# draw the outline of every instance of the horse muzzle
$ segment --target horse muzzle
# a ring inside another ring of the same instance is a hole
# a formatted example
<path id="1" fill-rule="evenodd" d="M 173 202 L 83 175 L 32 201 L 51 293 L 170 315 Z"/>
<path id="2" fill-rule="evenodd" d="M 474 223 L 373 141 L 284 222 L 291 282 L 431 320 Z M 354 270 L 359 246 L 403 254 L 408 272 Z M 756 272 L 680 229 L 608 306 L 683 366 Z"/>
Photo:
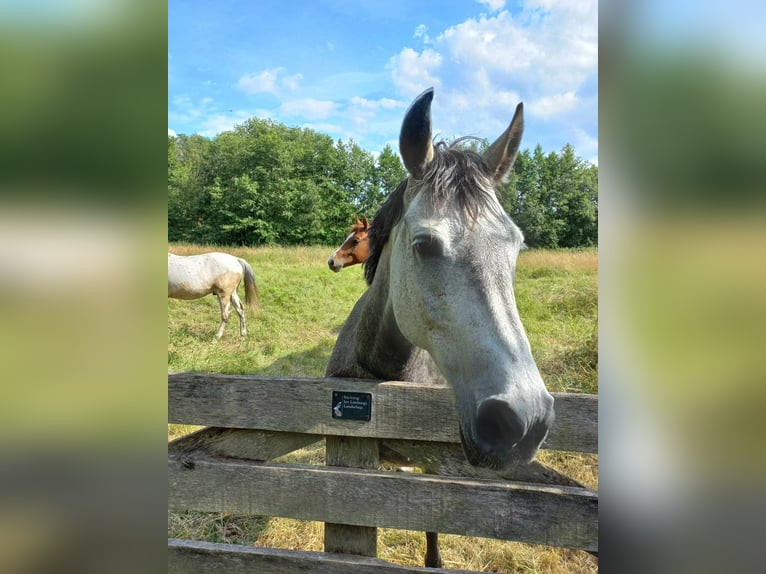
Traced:
<path id="1" fill-rule="evenodd" d="M 334 257 L 330 257 L 327 262 L 329 267 L 332 271 L 336 273 L 340 271 L 343 267 L 343 263 L 339 264 L 335 262 Z"/>
<path id="2" fill-rule="evenodd" d="M 471 465 L 499 470 L 517 463 L 528 463 L 535 457 L 553 422 L 554 415 L 553 406 L 553 397 L 545 392 L 540 411 L 531 415 L 513 407 L 510 402 L 499 396 L 490 397 L 482 401 L 477 409 L 474 425 L 460 425 L 460 433 L 462 446 L 467 459 Z M 471 432 L 464 432 L 467 426 L 471 427 Z"/>

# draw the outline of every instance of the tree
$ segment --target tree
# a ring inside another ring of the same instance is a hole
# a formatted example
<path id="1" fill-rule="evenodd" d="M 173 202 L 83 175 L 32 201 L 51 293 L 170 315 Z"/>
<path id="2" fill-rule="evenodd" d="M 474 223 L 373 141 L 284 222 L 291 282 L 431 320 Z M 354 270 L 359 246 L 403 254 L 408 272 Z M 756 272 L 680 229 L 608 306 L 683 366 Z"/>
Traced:
<path id="1" fill-rule="evenodd" d="M 380 153 L 377 160 L 377 179 L 380 192 L 373 205 L 373 215 L 391 192 L 393 192 L 402 180 L 407 177 L 407 173 L 398 155 L 388 143 Z"/>
<path id="2" fill-rule="evenodd" d="M 551 203 L 547 188 L 550 184 L 550 173 L 546 173 L 546 169 L 550 170 L 551 166 L 550 161 L 546 166 L 546 158 L 539 144 L 531 155 L 527 149 L 518 154 L 513 169 L 514 174 L 510 181 L 512 188 L 506 194 L 514 199 L 509 213 L 522 230 L 524 234 L 526 244 L 531 247 L 556 247 L 556 225 L 551 208 Z"/>
<path id="3" fill-rule="evenodd" d="M 168 238 L 172 241 L 198 241 L 195 231 L 200 221 L 205 218 L 207 208 L 204 189 L 210 172 L 206 165 L 211 143 L 209 139 L 196 135 L 190 136 L 180 135 L 174 138 L 168 137 Z"/>
<path id="4" fill-rule="evenodd" d="M 531 154 L 526 149 L 518 154 L 511 177 L 506 188 L 504 207 L 524 233 L 526 243 L 531 247 L 553 248 L 558 247 L 577 247 L 597 244 L 598 169 L 577 157 L 572 146 L 566 143 L 559 154 L 552 152 L 546 155 L 538 144 Z"/>
<path id="5" fill-rule="evenodd" d="M 338 141 L 309 129 L 290 127 L 273 121 L 253 118 L 211 139 L 196 135 L 168 137 L 168 240 L 226 245 L 301 244 L 335 244 L 344 237 L 355 213 L 373 217 L 381 204 L 407 175 L 397 152 L 387 144 L 377 157 L 352 142 Z M 572 247 L 597 243 L 598 169 L 578 158 L 570 145 L 564 146 L 559 154 L 552 152 L 546 155 L 539 144 L 532 153 L 525 149 L 519 153 L 502 201 L 505 208 L 523 230 L 528 244 L 533 247 Z M 480 153 L 488 142 L 481 140 L 467 140 L 461 145 Z"/>
<path id="6" fill-rule="evenodd" d="M 563 223 L 558 244 L 561 247 L 573 247 L 593 245 L 597 244 L 597 175 L 595 166 L 588 165 L 581 159 L 577 157 L 571 145 L 566 144 L 559 157 L 557 187 L 557 193 L 560 197 L 559 204 L 559 218 Z"/>

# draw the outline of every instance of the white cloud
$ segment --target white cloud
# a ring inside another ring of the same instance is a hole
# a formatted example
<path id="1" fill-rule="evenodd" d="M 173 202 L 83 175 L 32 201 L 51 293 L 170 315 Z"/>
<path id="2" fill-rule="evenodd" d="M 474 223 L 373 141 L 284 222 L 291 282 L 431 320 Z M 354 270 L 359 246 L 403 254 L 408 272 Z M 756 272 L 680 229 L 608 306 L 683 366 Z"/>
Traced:
<path id="1" fill-rule="evenodd" d="M 197 131 L 198 134 L 207 137 L 213 137 L 222 132 L 232 130 L 236 125 L 244 123 L 252 114 L 243 110 L 239 110 L 231 114 L 212 114 L 205 119 L 201 123 L 203 129 Z"/>
<path id="2" fill-rule="evenodd" d="M 424 44 L 428 44 L 432 41 L 428 33 L 428 28 L 423 23 L 417 26 L 413 35 L 413 38 L 417 39 L 420 38 Z"/>
<path id="3" fill-rule="evenodd" d="M 222 132 L 230 130 L 237 124 L 236 119 L 230 116 L 221 114 L 217 114 L 209 117 L 202 122 L 203 129 L 198 132 L 201 135 L 208 137 L 213 137 Z"/>
<path id="4" fill-rule="evenodd" d="M 441 80 L 434 75 L 436 71 L 441 65 L 443 59 L 441 54 L 431 49 L 425 49 L 421 54 L 410 48 L 406 48 L 390 59 L 387 66 L 392 72 L 394 82 L 405 94 L 410 95 L 418 94 L 430 86 L 441 86 Z"/>
<path id="5" fill-rule="evenodd" d="M 345 117 L 351 120 L 358 133 L 368 133 L 372 131 L 376 131 L 381 125 L 389 123 L 392 119 L 396 122 L 401 121 L 399 109 L 405 109 L 409 102 L 393 100 L 388 98 L 383 98 L 376 100 L 371 100 L 360 97 L 352 97 L 343 112 Z M 390 112 L 396 111 L 395 115 Z"/>
<path id="6" fill-rule="evenodd" d="M 379 100 L 380 106 L 385 109 L 403 108 L 406 107 L 406 104 L 392 99 L 387 98 L 383 98 Z"/>
<path id="7" fill-rule="evenodd" d="M 279 96 L 283 88 L 290 90 L 294 90 L 298 88 L 299 83 L 302 78 L 302 74 L 297 74 L 286 76 L 284 74 L 286 69 L 279 67 L 278 68 L 268 69 L 252 74 L 244 74 L 239 80 L 237 84 L 238 88 L 247 93 L 253 94 L 260 93 L 270 93 Z"/>
<path id="8" fill-rule="evenodd" d="M 288 89 L 294 91 L 298 89 L 300 81 L 301 81 L 303 77 L 301 73 L 296 74 L 282 78 L 282 85 Z"/>
<path id="9" fill-rule="evenodd" d="M 349 103 L 352 108 L 357 108 L 365 110 L 377 110 L 378 106 L 377 102 L 358 97 L 354 96 L 356 97 L 352 97 Z"/>
<path id="10" fill-rule="evenodd" d="M 378 100 L 368 100 L 368 99 L 354 96 L 350 99 L 349 103 L 351 108 L 358 108 L 370 110 L 387 109 L 405 108 L 408 103 L 387 98 L 382 98 Z"/>
<path id="11" fill-rule="evenodd" d="M 337 106 L 335 102 L 327 100 L 320 100 L 309 98 L 293 100 L 283 102 L 279 109 L 280 113 L 286 116 L 301 117 L 311 120 L 325 119 L 333 114 Z"/>
<path id="12" fill-rule="evenodd" d="M 177 95 L 172 98 L 172 103 L 173 109 L 169 109 L 168 116 L 168 121 L 183 124 L 201 118 L 207 113 L 208 103 L 204 102 L 204 98 L 197 103 L 193 102 L 189 96 L 183 95 Z"/>
<path id="13" fill-rule="evenodd" d="M 547 135 L 552 127 L 565 135 L 583 158 L 598 158 L 596 133 L 574 133 L 573 125 L 597 126 L 597 0 L 522 0 L 507 7 L 505 0 L 478 0 L 472 5 L 477 16 L 438 30 L 422 24 L 414 28 L 411 45 L 390 56 L 385 71 L 345 72 L 324 76 L 304 87 L 309 80 L 286 67 L 267 68 L 245 73 L 233 81 L 241 92 L 249 94 L 271 94 L 281 100 L 276 105 L 271 97 L 257 103 L 274 108 L 233 112 L 234 100 L 227 105 L 209 98 L 174 97 L 167 120 L 183 133 L 191 122 L 202 135 L 213 136 L 253 116 L 306 126 L 347 139 L 366 143 L 380 134 L 398 133 L 402 111 L 424 88 L 435 86 L 438 96 L 434 101 L 434 124 L 449 138 L 461 135 L 493 137 L 506 128 L 516 105 L 524 100 L 529 121 L 524 144 L 534 146 L 535 140 L 550 141 Z M 397 90 L 387 98 L 350 97 L 383 93 L 392 82 Z M 316 49 L 326 53 L 336 48 L 331 42 L 316 44 Z M 546 136 L 532 135 L 535 130 L 546 130 Z"/>
<path id="14" fill-rule="evenodd" d="M 252 116 L 263 117 L 258 113 L 263 111 L 258 109 L 255 113 L 243 109 L 231 110 L 227 113 L 221 113 L 212 97 L 203 97 L 198 100 L 194 100 L 190 97 L 185 95 L 179 95 L 172 98 L 173 109 L 168 110 L 168 122 L 173 124 L 184 133 L 195 133 L 207 137 L 213 137 L 222 132 L 233 129 L 235 125 L 243 123 Z M 174 135 L 176 131 L 169 128 L 168 135 Z"/>
<path id="15" fill-rule="evenodd" d="M 169 128 L 168 129 L 168 136 L 171 137 L 177 137 L 177 133 L 173 130 Z"/>
<path id="16" fill-rule="evenodd" d="M 492 89 L 506 84 L 523 93 L 526 99 L 576 90 L 597 68 L 598 51 L 597 38 L 597 0 L 581 0 L 572 2 L 560 0 L 527 0 L 522 10 L 514 14 L 506 10 L 490 17 L 483 15 L 450 27 L 434 38 L 429 46 L 420 52 L 407 47 L 390 60 L 388 65 L 394 82 L 404 95 L 417 93 L 428 85 L 444 84 L 445 89 L 450 89 L 452 85 L 465 87 L 482 79 L 479 75 L 484 74 L 484 89 Z"/>
<path id="17" fill-rule="evenodd" d="M 277 78 L 279 69 L 265 70 L 258 73 L 252 74 L 244 74 L 239 80 L 237 86 L 243 91 L 250 93 L 277 93 Z"/>
<path id="18" fill-rule="evenodd" d="M 409 99 L 431 85 L 439 88 L 439 97 L 434 103 L 434 113 L 446 135 L 481 135 L 500 133 L 506 126 L 518 101 L 527 102 L 529 114 L 538 117 L 538 124 L 561 122 L 564 114 L 569 118 L 576 116 L 592 126 L 598 121 L 592 92 L 598 67 L 598 27 L 597 0 L 524 0 L 520 8 L 503 9 L 503 3 L 483 0 L 492 13 L 468 19 L 435 34 L 421 51 L 405 48 L 387 62 L 391 78 L 402 97 Z M 461 111 L 440 116 L 440 110 Z M 425 29 L 419 27 L 415 34 L 425 34 Z"/>
<path id="19" fill-rule="evenodd" d="M 528 109 L 530 114 L 542 118 L 547 119 L 572 110 L 578 105 L 578 99 L 574 91 L 570 91 L 565 93 L 542 97 L 530 103 Z"/>
<path id="20" fill-rule="evenodd" d="M 589 13 L 595 8 L 597 8 L 597 2 L 590 0 L 524 0 L 524 7 L 530 9 L 539 8 L 549 12 L 556 10 L 585 13 Z M 491 2 L 493 0 L 487 0 Z M 482 0 L 477 0 L 481 2 Z"/>
<path id="21" fill-rule="evenodd" d="M 490 71 L 499 71 L 507 74 L 529 69 L 533 62 L 540 57 L 541 49 L 532 36 L 531 30 L 517 23 L 508 12 L 504 12 L 493 18 L 481 17 L 478 21 L 470 19 L 456 26 L 451 27 L 438 37 L 435 44 L 450 55 L 450 60 L 467 68 L 473 67 Z"/>
<path id="22" fill-rule="evenodd" d="M 314 123 L 308 123 L 303 126 L 305 127 L 322 133 L 333 134 L 343 139 L 350 137 L 348 133 L 341 125 L 325 122 L 316 122 Z"/>
<path id="23" fill-rule="evenodd" d="M 501 9 L 505 6 L 505 0 L 476 0 L 481 4 L 485 4 L 493 12 L 499 11 Z"/>

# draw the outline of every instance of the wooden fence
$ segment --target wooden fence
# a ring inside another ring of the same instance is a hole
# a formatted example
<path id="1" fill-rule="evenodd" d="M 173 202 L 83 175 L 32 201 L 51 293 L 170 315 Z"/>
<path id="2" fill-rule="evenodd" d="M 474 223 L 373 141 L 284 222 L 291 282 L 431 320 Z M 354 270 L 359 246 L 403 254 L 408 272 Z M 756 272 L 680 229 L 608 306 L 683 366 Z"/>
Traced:
<path id="1" fill-rule="evenodd" d="M 468 465 L 461 451 L 456 415 L 448 387 L 351 379 L 266 378 L 262 377 L 180 373 L 168 375 L 169 422 L 209 426 L 169 444 L 169 508 L 282 517 L 325 522 L 325 553 L 291 551 L 169 539 L 169 572 L 323 572 L 374 573 L 437 572 L 441 570 L 398 566 L 376 559 L 376 527 L 468 535 L 587 550 L 597 552 L 598 514 L 597 493 L 537 462 L 507 471 L 500 479 L 496 473 Z M 555 393 L 556 421 L 542 448 L 589 453 L 597 453 L 597 396 Z M 326 443 L 326 466 L 275 463 L 269 461 L 323 439 Z M 332 416 L 338 391 L 347 397 L 362 397 L 354 418 Z M 379 471 L 379 453 L 385 460 L 424 468 L 429 474 Z"/>

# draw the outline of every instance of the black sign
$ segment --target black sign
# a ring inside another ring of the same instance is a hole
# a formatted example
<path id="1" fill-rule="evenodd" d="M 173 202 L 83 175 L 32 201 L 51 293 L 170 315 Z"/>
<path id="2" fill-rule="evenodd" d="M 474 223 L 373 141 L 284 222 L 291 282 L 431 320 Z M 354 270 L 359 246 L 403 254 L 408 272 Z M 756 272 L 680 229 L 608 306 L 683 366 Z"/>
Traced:
<path id="1" fill-rule="evenodd" d="M 332 412 L 332 418 L 341 419 L 369 421 L 371 417 L 372 394 L 368 393 L 337 391 L 333 391 L 331 408 Z"/>

